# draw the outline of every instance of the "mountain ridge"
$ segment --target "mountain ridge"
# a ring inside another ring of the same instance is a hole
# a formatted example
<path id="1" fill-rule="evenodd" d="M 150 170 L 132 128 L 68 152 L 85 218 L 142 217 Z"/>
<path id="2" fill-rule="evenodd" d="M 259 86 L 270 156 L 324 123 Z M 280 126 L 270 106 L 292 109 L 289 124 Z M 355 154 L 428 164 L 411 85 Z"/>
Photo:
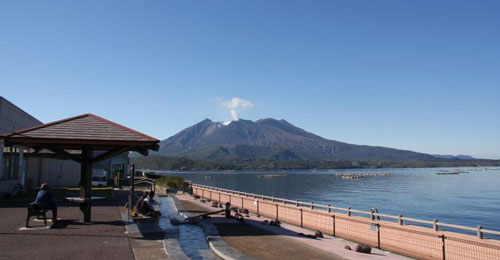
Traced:
<path id="1" fill-rule="evenodd" d="M 401 160 L 440 160 L 432 155 L 405 150 L 384 147 L 352 144 L 323 138 L 296 126 L 283 119 L 264 118 L 254 121 L 242 119 L 225 124 L 221 122 L 215 122 L 207 118 L 160 142 L 160 150 L 152 154 L 170 157 L 184 157 L 192 159 L 221 160 L 253 160 L 257 159 L 278 160 Z"/>

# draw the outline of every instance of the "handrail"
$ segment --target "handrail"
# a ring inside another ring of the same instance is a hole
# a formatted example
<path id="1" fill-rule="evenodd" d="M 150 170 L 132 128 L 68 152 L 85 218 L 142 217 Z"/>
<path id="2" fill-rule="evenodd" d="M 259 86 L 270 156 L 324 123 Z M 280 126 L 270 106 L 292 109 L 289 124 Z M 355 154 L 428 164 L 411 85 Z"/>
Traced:
<path id="1" fill-rule="evenodd" d="M 488 234 L 500 236 L 500 231 L 491 230 L 482 228 L 482 226 L 477 226 L 476 228 L 453 224 L 439 222 L 437 219 L 432 221 L 406 217 L 383 214 L 370 211 L 357 210 L 349 208 L 333 207 L 335 206 L 321 204 L 317 204 L 313 202 L 307 202 L 282 198 L 276 198 L 272 196 L 259 195 L 254 193 L 243 192 L 197 184 L 191 182 L 191 186 L 207 189 L 243 196 L 248 196 L 259 200 L 269 200 L 273 202 L 280 202 L 284 204 L 294 205 L 298 207 L 301 206 L 307 206 L 311 209 L 323 209 L 329 213 L 333 210 L 341 211 L 351 217 L 351 213 L 356 213 L 366 215 L 370 218 L 374 219 L 374 217 L 382 217 L 397 220 L 401 226 L 406 222 L 411 222 L 429 225 L 432 225 L 434 230 L 438 231 L 440 227 L 445 227 L 468 231 L 477 232 L 477 237 L 481 239 L 483 238 L 483 234 Z"/>

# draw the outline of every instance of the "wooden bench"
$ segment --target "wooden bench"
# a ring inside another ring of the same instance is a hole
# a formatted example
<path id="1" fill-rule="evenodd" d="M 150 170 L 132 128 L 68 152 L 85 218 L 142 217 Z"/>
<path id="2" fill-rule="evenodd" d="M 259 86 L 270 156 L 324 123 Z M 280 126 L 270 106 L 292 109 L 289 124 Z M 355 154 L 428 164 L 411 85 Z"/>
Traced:
<path id="1" fill-rule="evenodd" d="M 30 227 L 29 226 L 29 223 L 30 217 L 35 216 L 38 218 L 36 219 L 42 219 L 39 217 L 43 216 L 44 224 L 46 227 L 47 225 L 47 220 L 46 215 L 47 209 L 46 205 L 34 203 L 34 202 L 27 205 L 27 211 L 26 228 Z"/>

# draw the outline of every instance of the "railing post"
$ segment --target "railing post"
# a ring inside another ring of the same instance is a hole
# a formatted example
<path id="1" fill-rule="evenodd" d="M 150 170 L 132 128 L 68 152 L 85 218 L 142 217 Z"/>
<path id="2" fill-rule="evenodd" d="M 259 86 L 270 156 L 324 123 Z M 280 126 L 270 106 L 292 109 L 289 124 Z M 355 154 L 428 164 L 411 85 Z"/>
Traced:
<path id="1" fill-rule="evenodd" d="M 336 225 L 335 220 L 335 215 L 332 215 L 332 219 L 333 223 L 332 222 L 333 226 L 332 224 L 333 234 L 334 238 L 336 236 L 336 232 L 335 223 Z"/>
<path id="2" fill-rule="evenodd" d="M 219 199 L 218 202 L 221 203 L 221 193 L 222 192 L 218 191 L 218 195 Z"/>
<path id="3" fill-rule="evenodd" d="M 351 214 L 351 209 L 349 206 L 347 209 L 347 214 L 350 218 Z"/>
<path id="4" fill-rule="evenodd" d="M 331 204 L 328 204 L 328 213 L 331 213 Z"/>
<path id="5" fill-rule="evenodd" d="M 446 260 L 445 242 L 445 235 L 441 235 L 440 238 L 441 236 L 442 246 L 442 260 Z"/>
<path id="6" fill-rule="evenodd" d="M 311 204 L 310 208 L 313 209 L 314 209 L 314 201 L 312 201 Z"/>
<path id="7" fill-rule="evenodd" d="M 477 236 L 479 239 L 483 239 L 483 236 L 482 227 L 483 226 L 479 225 L 477 227 Z"/>
<path id="8" fill-rule="evenodd" d="M 439 230 L 438 221 L 439 220 L 435 219 L 433 221 L 433 229 L 434 231 L 438 231 Z"/>
<path id="9" fill-rule="evenodd" d="M 241 209 L 244 209 L 244 199 L 245 198 L 241 197 Z"/>
<path id="10" fill-rule="evenodd" d="M 403 218 L 402 220 L 403 216 L 404 215 L 399 215 L 398 218 L 398 223 L 399 225 L 403 225 Z"/>
<path id="11" fill-rule="evenodd" d="M 300 226 L 303 227 L 303 210 L 304 209 L 300 208 Z"/>
<path id="12" fill-rule="evenodd" d="M 257 216 L 260 216 L 259 209 L 259 201 L 256 197 L 257 205 Z"/>
<path id="13" fill-rule="evenodd" d="M 276 208 L 276 220 L 278 220 L 278 212 L 279 208 L 278 204 L 275 204 Z"/>
<path id="14" fill-rule="evenodd" d="M 377 227 L 377 248 L 380 249 L 381 249 L 381 245 L 380 232 L 380 224 L 378 223 L 376 223 Z"/>

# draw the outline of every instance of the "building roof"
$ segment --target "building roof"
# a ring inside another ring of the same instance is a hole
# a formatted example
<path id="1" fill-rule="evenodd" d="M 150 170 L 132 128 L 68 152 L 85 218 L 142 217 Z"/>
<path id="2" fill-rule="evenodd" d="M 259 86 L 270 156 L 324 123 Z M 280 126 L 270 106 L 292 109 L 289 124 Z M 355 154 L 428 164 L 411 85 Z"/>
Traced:
<path id="1" fill-rule="evenodd" d="M 9 142 L 16 143 L 21 142 L 26 145 L 30 144 L 43 146 L 45 144 L 57 144 L 60 148 L 65 149 L 79 148 L 84 145 L 93 146 L 95 150 L 102 149 L 108 149 L 113 146 L 119 145 L 138 146 L 152 146 L 148 149 L 153 149 L 158 144 L 159 140 L 93 114 L 84 114 L 81 115 L 29 128 L 2 135 L 1 138 Z"/>

